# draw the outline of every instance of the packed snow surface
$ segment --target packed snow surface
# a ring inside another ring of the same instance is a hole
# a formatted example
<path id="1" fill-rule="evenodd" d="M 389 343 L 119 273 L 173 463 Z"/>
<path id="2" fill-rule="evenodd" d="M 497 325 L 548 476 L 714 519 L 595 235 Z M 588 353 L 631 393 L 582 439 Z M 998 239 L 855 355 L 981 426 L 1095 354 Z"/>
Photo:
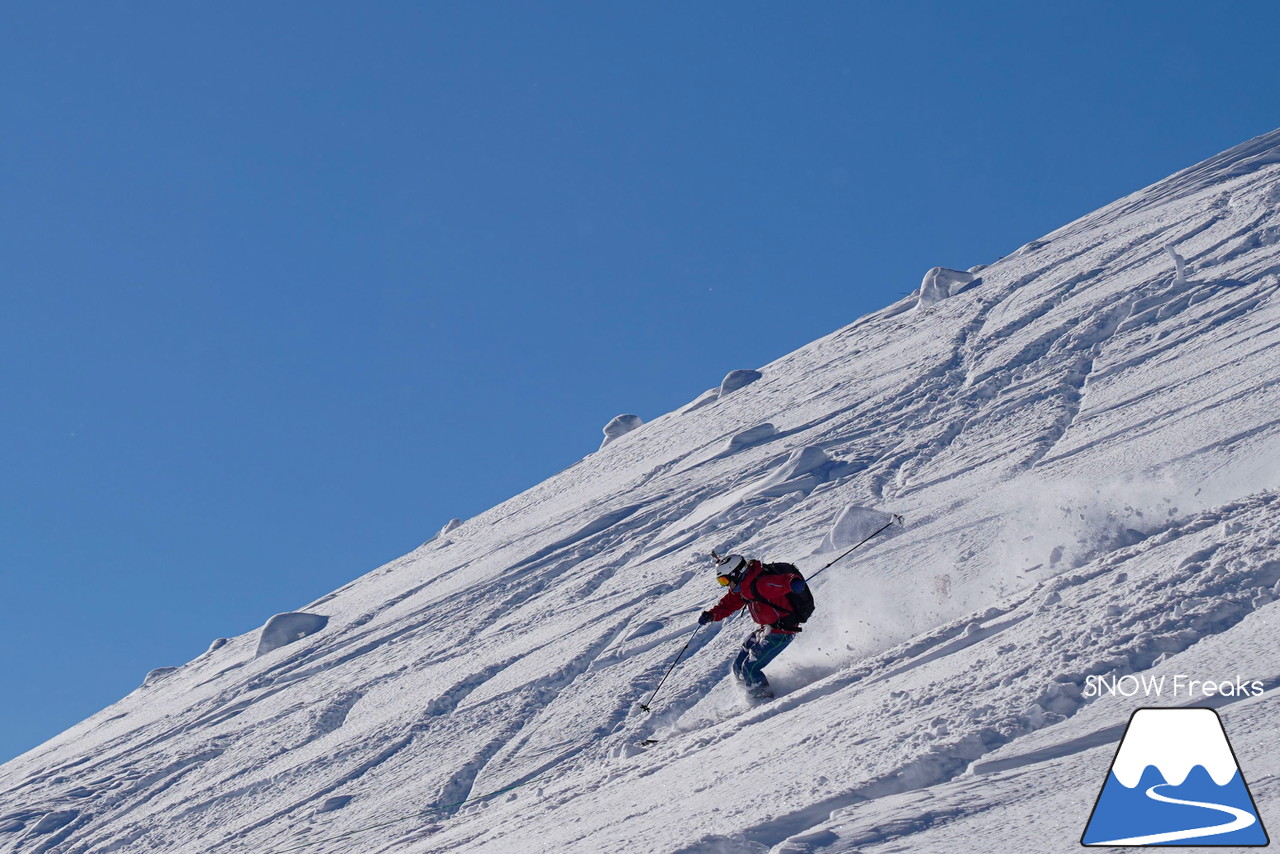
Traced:
<path id="1" fill-rule="evenodd" d="M 1074 851 L 1131 712 L 1138 707 L 1202 704 L 1218 707 L 1264 821 L 1280 804 L 1276 638 L 1280 630 L 1280 299 L 1280 131 L 1251 141 L 1089 215 L 982 267 L 980 282 L 945 282 L 946 296 L 919 312 L 909 297 L 779 359 L 729 395 L 716 388 L 465 524 L 465 536 L 442 537 L 300 609 L 328 624 L 257 657 L 257 633 L 230 639 L 0 769 L 0 853 L 443 852 L 787 852 Z M 768 672 L 779 698 L 747 709 L 727 673 L 748 625 L 740 617 L 693 632 L 696 615 L 720 595 L 707 554 L 713 549 L 793 562 L 810 574 L 858 532 L 850 506 L 906 519 L 815 580 L 817 612 Z M 1258 680 L 1264 692 L 1200 697 L 1097 694 L 1096 678 L 1176 676 Z M 645 714 L 640 708 L 685 645 L 685 654 Z"/>

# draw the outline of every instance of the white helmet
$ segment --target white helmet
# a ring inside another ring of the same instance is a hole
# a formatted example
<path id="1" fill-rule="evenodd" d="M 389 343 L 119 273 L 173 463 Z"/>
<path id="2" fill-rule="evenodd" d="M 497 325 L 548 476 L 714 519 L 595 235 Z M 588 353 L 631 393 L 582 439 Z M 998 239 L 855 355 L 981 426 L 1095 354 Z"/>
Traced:
<path id="1" fill-rule="evenodd" d="M 717 559 L 718 570 L 717 578 L 727 579 L 729 583 L 735 584 L 739 582 L 748 565 L 747 558 L 737 554 L 730 554 Z"/>

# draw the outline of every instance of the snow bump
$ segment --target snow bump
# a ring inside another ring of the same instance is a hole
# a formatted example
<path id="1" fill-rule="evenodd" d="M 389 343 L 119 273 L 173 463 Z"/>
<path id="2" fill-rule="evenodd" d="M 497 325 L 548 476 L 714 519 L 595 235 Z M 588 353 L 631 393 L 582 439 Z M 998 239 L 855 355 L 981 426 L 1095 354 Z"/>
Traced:
<path id="1" fill-rule="evenodd" d="M 748 497 L 779 497 L 794 492 L 810 492 L 818 485 L 831 479 L 847 465 L 828 457 L 824 449 L 818 446 L 807 446 L 793 452 L 776 471 L 759 482 L 750 492 Z"/>
<path id="2" fill-rule="evenodd" d="M 162 667 L 151 670 L 144 678 L 143 687 L 150 687 L 159 682 L 179 669 L 179 667 Z"/>
<path id="3" fill-rule="evenodd" d="M 819 548 L 818 553 L 846 549 L 860 542 L 891 521 L 892 517 L 887 513 L 855 505 L 846 505 L 837 516 L 828 534 Z"/>
<path id="4" fill-rule="evenodd" d="M 353 800 L 353 796 L 347 795 L 330 797 L 319 806 L 316 811 L 318 813 L 325 813 L 335 811 L 344 808 Z"/>
<path id="5" fill-rule="evenodd" d="M 977 276 L 971 273 L 942 267 L 934 267 L 927 272 L 921 283 L 917 306 L 922 309 L 933 305 L 958 293 L 977 280 Z"/>
<path id="6" fill-rule="evenodd" d="M 772 423 L 764 423 L 732 435 L 725 448 L 726 453 L 736 451 L 759 443 L 776 435 L 778 430 Z"/>
<path id="7" fill-rule="evenodd" d="M 320 631 L 327 625 L 329 618 L 325 616 L 299 612 L 277 614 L 269 619 L 262 631 L 256 657 L 260 657 L 270 652 Z"/>
<path id="8" fill-rule="evenodd" d="M 1182 255 L 1177 252 L 1173 246 L 1166 246 L 1165 250 L 1172 260 L 1175 266 L 1175 278 L 1173 284 L 1180 287 L 1185 287 L 1189 284 L 1186 278 L 1186 260 Z"/>
<path id="9" fill-rule="evenodd" d="M 230 642 L 228 638 L 216 638 L 211 644 L 204 654 L 207 655 L 220 649 Z"/>
<path id="10" fill-rule="evenodd" d="M 761 379 L 763 375 L 760 371 L 748 369 L 733 370 L 726 375 L 720 386 L 718 396 L 722 398 L 729 394 Z"/>
<path id="11" fill-rule="evenodd" d="M 44 835 L 60 829 L 69 824 L 79 816 L 78 811 L 69 810 L 51 812 L 44 815 L 31 830 L 31 835 Z"/>
<path id="12" fill-rule="evenodd" d="M 643 425 L 643 421 L 638 415 L 630 414 L 623 414 L 614 417 L 603 427 L 604 438 L 600 446 L 600 450 L 622 436 L 633 431 Z"/>

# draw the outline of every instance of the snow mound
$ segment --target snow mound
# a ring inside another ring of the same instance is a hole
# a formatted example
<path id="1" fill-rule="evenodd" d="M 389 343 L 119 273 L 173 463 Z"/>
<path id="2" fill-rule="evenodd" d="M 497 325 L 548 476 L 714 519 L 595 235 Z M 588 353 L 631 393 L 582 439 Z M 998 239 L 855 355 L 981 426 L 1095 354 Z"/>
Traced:
<path id="1" fill-rule="evenodd" d="M 917 306 L 921 308 L 927 308 L 958 293 L 977 279 L 974 274 L 947 268 L 934 267 L 927 272 L 922 281 Z"/>
<path id="2" fill-rule="evenodd" d="M 600 449 L 624 435 L 642 426 L 643 422 L 639 415 L 629 414 L 623 414 L 615 417 L 608 422 L 603 429 L 604 439 L 600 445 Z"/>
<path id="3" fill-rule="evenodd" d="M 719 387 L 709 389 L 682 410 L 682 414 L 688 414 L 716 402 L 729 394 L 755 382 L 764 377 L 761 371 L 749 369 L 738 369 L 730 372 L 725 376 Z"/>
<path id="4" fill-rule="evenodd" d="M 1173 246 L 1166 246 L 1165 250 L 1174 263 L 1176 272 L 1174 284 L 1181 287 L 1186 287 L 1188 284 L 1186 277 L 1186 261 L 1184 257 L 1176 251 Z"/>
<path id="5" fill-rule="evenodd" d="M 78 817 L 79 812 L 74 810 L 53 811 L 44 815 L 31 830 L 31 835 L 43 835 L 51 833 L 64 827 L 69 824 Z"/>
<path id="6" fill-rule="evenodd" d="M 792 453 L 779 469 L 762 480 L 751 490 L 748 497 L 780 497 L 796 491 L 808 493 L 818 485 L 832 478 L 836 470 L 846 465 L 828 457 L 823 449 L 817 446 L 806 446 Z"/>
<path id="7" fill-rule="evenodd" d="M 764 440 L 777 435 L 777 428 L 771 423 L 764 423 L 737 433 L 729 439 L 724 449 L 726 453 L 734 451 L 757 444 Z"/>
<path id="8" fill-rule="evenodd" d="M 296 612 L 275 615 L 270 618 L 262 630 L 256 656 L 259 657 L 322 630 L 327 625 L 329 617 L 320 615 Z"/>
<path id="9" fill-rule="evenodd" d="M 892 517 L 887 513 L 855 505 L 848 505 L 838 514 L 830 530 L 816 553 L 847 549 L 857 544 L 891 521 Z"/>
<path id="10" fill-rule="evenodd" d="M 742 369 L 732 371 L 724 377 L 719 389 L 718 396 L 723 397 L 761 379 L 763 374 L 757 370 Z"/>
<path id="11" fill-rule="evenodd" d="M 324 801 L 316 810 L 317 813 L 323 813 L 332 812 L 344 808 L 353 800 L 353 796 L 346 795 L 331 797 Z"/>
<path id="12" fill-rule="evenodd" d="M 169 675 L 177 671 L 180 668 L 169 666 L 171 667 L 162 667 L 154 669 L 148 672 L 144 679 L 142 687 L 149 687 L 157 683 Z"/>
<path id="13" fill-rule="evenodd" d="M 438 536 L 442 537 L 450 533 L 462 525 L 462 520 L 458 518 L 454 518 L 449 520 L 441 529 Z"/>
<path id="14" fill-rule="evenodd" d="M 231 641 L 227 638 L 216 638 L 210 645 L 204 654 L 206 655 L 210 654 L 220 649 Z"/>

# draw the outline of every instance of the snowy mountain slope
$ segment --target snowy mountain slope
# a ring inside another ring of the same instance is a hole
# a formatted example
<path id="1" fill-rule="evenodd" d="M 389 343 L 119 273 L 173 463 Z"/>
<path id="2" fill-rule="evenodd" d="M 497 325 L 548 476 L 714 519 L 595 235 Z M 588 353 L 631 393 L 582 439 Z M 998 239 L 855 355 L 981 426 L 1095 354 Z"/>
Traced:
<path id="1" fill-rule="evenodd" d="M 1012 616 L 1023 618 L 963 650 L 926 665 L 936 672 L 920 674 L 912 693 L 926 680 L 937 680 L 910 702 L 948 706 L 944 726 L 988 724 L 980 733 L 986 752 L 946 783 L 875 795 L 871 802 L 848 799 L 824 822 L 807 828 L 779 850 L 836 852 L 905 850 L 942 850 L 979 832 L 1008 850 L 1065 851 L 1075 847 L 1133 709 L 1146 705 L 1207 705 L 1219 708 L 1263 814 L 1280 800 L 1280 753 L 1275 742 L 1276 686 L 1280 685 L 1280 663 L 1273 651 L 1280 610 L 1271 606 L 1280 569 L 1277 553 L 1280 504 L 1273 493 L 1223 510 L 1209 511 L 1047 584 Z M 1177 674 L 1258 679 L 1269 690 L 1260 697 L 1238 695 L 1196 699 L 1172 694 Z M 1085 700 L 1088 675 L 1138 674 L 1164 683 L 1163 696 Z M 953 754 L 947 738 L 937 738 L 940 762 Z M 956 695 L 981 695 L 981 703 L 962 703 Z M 1039 687 L 1034 706 L 1016 708 Z M 1222 547 L 1224 528 L 1233 530 Z"/>
<path id="2" fill-rule="evenodd" d="M 1280 131 L 1234 149 L 1079 220 L 978 271 L 978 280 L 926 308 L 908 298 L 763 367 L 760 380 L 645 423 L 558 475 L 300 610 L 329 617 L 323 630 L 256 658 L 257 634 L 231 639 L 0 769 L 0 852 L 764 851 L 957 850 L 954 832 L 1029 850 L 1074 849 L 1124 722 L 1142 698 L 1083 700 L 1087 676 L 1196 667 L 1280 683 L 1265 631 L 1276 620 L 1280 405 Z M 639 711 L 702 610 L 719 595 L 704 555 L 714 547 L 796 562 L 810 572 L 833 556 L 814 552 L 849 504 L 902 513 L 908 520 L 817 580 L 818 614 L 769 672 L 783 697 L 744 712 L 726 672 L 746 625 L 739 619 L 700 631 L 648 715 Z M 1276 754 L 1263 745 L 1271 694 L 1223 709 L 1263 816 L 1276 806 Z"/>

